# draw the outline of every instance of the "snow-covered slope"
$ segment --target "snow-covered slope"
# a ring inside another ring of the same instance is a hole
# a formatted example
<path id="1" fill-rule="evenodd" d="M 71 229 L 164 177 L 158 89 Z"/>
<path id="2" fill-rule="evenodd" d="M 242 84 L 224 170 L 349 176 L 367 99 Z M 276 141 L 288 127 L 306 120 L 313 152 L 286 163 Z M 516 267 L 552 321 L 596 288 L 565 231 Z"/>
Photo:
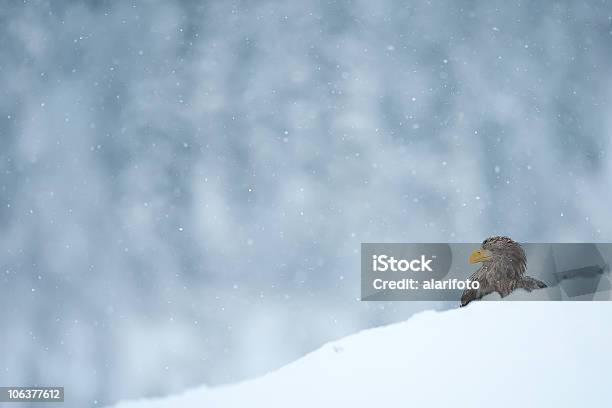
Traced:
<path id="1" fill-rule="evenodd" d="M 216 388 L 198 388 L 180 395 L 157 400 L 145 400 L 118 404 L 116 408 L 264 407 L 268 408 L 327 407 L 513 407 L 612 407 L 612 392 L 609 387 L 612 380 L 612 303 L 584 302 L 476 302 L 465 308 L 443 312 L 427 312 L 417 315 L 405 322 L 362 332 L 329 344 L 293 363 L 265 376 L 238 384 Z"/>

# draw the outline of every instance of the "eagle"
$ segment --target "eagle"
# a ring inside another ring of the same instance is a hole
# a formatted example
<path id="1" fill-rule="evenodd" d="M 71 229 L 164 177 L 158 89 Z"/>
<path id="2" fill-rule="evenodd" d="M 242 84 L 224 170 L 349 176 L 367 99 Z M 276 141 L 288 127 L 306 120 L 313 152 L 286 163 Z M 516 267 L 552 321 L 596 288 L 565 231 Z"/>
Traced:
<path id="1" fill-rule="evenodd" d="M 530 291 L 546 287 L 546 283 L 525 275 L 527 262 L 525 253 L 520 244 L 505 236 L 493 236 L 484 240 L 480 248 L 472 253 L 469 258 L 469 263 L 482 263 L 481 267 L 470 277 L 470 281 L 478 281 L 480 285 L 479 289 L 468 289 L 463 292 L 461 299 L 461 307 L 465 306 L 473 300 L 477 300 L 490 293 L 497 292 L 504 298 L 516 289 L 521 288 Z"/>

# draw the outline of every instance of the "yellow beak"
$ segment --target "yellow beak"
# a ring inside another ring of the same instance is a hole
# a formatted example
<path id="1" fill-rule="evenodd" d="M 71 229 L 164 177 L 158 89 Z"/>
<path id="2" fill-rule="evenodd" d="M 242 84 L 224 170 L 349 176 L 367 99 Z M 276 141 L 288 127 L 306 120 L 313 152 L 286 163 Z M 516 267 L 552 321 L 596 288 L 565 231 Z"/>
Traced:
<path id="1" fill-rule="evenodd" d="M 480 249 L 472 252 L 468 259 L 469 263 L 474 264 L 474 263 L 483 262 L 489 260 L 491 257 L 491 253 L 486 250 Z"/>

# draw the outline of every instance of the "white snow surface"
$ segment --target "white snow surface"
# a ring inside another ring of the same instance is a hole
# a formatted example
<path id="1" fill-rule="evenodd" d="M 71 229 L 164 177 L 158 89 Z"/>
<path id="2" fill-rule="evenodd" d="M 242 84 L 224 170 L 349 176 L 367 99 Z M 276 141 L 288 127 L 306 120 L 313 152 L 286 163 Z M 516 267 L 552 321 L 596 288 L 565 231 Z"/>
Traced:
<path id="1" fill-rule="evenodd" d="M 258 378 L 236 384 L 212 388 L 202 387 L 171 397 L 119 403 L 116 408 L 266 407 L 271 408 L 353 407 L 454 407 L 612 407 L 612 392 L 610 386 L 612 379 L 612 304 L 605 302 L 474 302 L 467 307 L 443 312 L 426 312 L 418 314 L 404 322 L 361 332 L 331 343 L 278 370 Z"/>

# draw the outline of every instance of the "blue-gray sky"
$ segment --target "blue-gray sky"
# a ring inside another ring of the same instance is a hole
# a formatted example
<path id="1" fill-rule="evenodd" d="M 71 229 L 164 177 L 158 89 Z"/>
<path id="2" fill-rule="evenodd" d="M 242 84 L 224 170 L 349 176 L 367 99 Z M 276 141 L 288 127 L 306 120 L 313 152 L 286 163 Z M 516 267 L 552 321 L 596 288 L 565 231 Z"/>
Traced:
<path id="1" fill-rule="evenodd" d="M 10 351 L 0 361 L 0 382 L 6 385 L 48 384 L 66 386 L 69 407 L 177 391 L 202 383 L 214 385 L 256 376 L 294 359 L 327 341 L 367 327 L 405 318 L 431 304 L 358 303 L 360 242 L 480 241 L 491 234 L 507 234 L 520 241 L 608 241 L 612 240 L 610 133 L 612 126 L 612 6 L 607 2 L 407 1 L 283 1 L 194 1 L 94 2 L 54 1 L 0 2 L 0 305 L 7 330 L 0 332 L 1 349 Z"/>

